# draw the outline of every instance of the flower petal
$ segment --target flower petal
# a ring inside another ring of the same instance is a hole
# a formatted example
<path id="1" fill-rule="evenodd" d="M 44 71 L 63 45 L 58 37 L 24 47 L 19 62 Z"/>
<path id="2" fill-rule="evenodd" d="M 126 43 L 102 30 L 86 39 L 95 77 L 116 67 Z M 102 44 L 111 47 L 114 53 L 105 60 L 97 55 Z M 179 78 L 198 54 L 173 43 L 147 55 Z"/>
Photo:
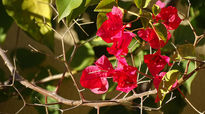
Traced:
<path id="1" fill-rule="evenodd" d="M 165 25 L 168 30 L 173 30 L 177 28 L 181 22 L 182 21 L 179 17 L 177 13 L 177 9 L 175 7 L 169 6 L 170 7 L 162 8 L 159 14 L 155 17 L 154 18 L 156 21 L 157 22 L 161 20 L 164 22 L 161 22 Z"/>
<path id="2" fill-rule="evenodd" d="M 118 33 L 123 30 L 124 30 L 122 19 L 123 15 L 121 11 L 121 10 L 116 7 L 113 7 L 112 11 L 108 13 L 107 14 L 108 20 L 105 21 L 98 30 L 96 34 L 101 37 L 104 41 L 108 43 L 111 43 L 115 40 L 113 39 L 116 38 L 118 35 L 119 37 L 122 35 L 118 34 Z M 115 37 L 114 38 L 113 38 L 111 37 Z"/>
<path id="3" fill-rule="evenodd" d="M 154 76 L 157 76 L 155 75 L 159 74 L 160 71 L 163 70 L 166 64 L 170 64 L 170 58 L 167 56 L 162 56 L 160 51 L 159 49 L 156 53 L 152 54 L 144 55 L 144 61 L 147 65 L 150 73 Z"/>
<path id="4" fill-rule="evenodd" d="M 107 91 L 109 87 L 109 86 L 108 82 L 106 78 L 101 78 L 101 82 L 102 82 L 104 86 L 103 86 L 100 88 L 89 89 L 94 93 L 97 94 L 104 94 L 106 91 L 107 93 Z"/>
<path id="5" fill-rule="evenodd" d="M 99 67 L 103 70 L 113 70 L 113 69 L 112 65 L 108 59 L 105 55 L 101 56 L 95 63 L 95 65 Z"/>
<path id="6" fill-rule="evenodd" d="M 109 53 L 110 54 L 117 56 L 122 56 L 120 55 L 126 56 L 128 52 L 128 47 L 132 39 L 132 37 L 135 37 L 135 34 L 131 32 L 123 32 L 122 35 L 122 37 L 118 39 L 118 40 L 114 42 L 112 46 L 107 48 L 107 50 Z"/>
<path id="7" fill-rule="evenodd" d="M 80 79 L 80 84 L 81 82 L 82 87 L 92 89 L 97 88 L 101 88 L 106 85 L 104 84 L 106 83 L 102 82 L 102 79 L 100 78 L 104 78 L 107 77 L 108 73 L 101 70 L 102 69 L 97 66 L 89 66 L 87 67 L 83 70 L 82 75 Z"/>

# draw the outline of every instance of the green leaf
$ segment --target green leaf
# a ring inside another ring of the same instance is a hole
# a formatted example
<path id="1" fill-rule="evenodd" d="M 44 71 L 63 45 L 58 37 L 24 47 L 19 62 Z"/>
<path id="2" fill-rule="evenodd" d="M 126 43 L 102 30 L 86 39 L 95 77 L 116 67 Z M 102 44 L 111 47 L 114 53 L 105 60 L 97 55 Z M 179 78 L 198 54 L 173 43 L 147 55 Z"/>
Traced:
<path id="1" fill-rule="evenodd" d="M 45 104 L 45 96 L 39 93 L 35 92 L 33 92 L 31 96 L 31 99 L 34 104 L 36 103 L 39 104 L 39 101 L 40 99 L 40 103 Z M 60 114 L 60 111 L 56 109 L 59 109 L 60 107 L 60 105 L 58 104 L 56 104 L 51 106 L 53 107 L 51 108 L 48 107 L 48 110 L 49 114 Z M 45 107 L 35 107 L 39 113 L 39 114 L 43 114 L 47 113 L 45 111 Z M 54 99 L 50 97 L 47 97 L 47 101 L 48 105 L 50 103 L 55 103 L 58 102 Z M 46 89 L 49 91 L 55 91 L 56 87 L 51 85 L 47 85 L 49 86 L 46 86 Z"/>
<path id="2" fill-rule="evenodd" d="M 85 7 L 86 7 L 90 6 L 95 5 L 101 1 L 99 0 L 86 0 Z"/>
<path id="3" fill-rule="evenodd" d="M 100 27 L 103 23 L 103 22 L 107 20 L 107 18 L 106 13 L 98 13 L 97 18 L 97 23 L 96 21 L 97 29 L 99 29 Z"/>
<path id="4" fill-rule="evenodd" d="M 158 95 L 160 100 L 160 105 L 168 92 L 169 94 L 169 91 L 174 83 L 176 82 L 176 78 L 177 80 L 180 74 L 181 73 L 177 70 L 172 70 L 166 73 L 166 74 L 162 79 L 162 80 L 159 85 L 158 91 Z"/>
<path id="5" fill-rule="evenodd" d="M 18 66 L 19 64 L 20 68 L 25 69 L 23 68 L 28 68 L 35 67 L 41 64 L 45 59 L 46 58 L 45 55 L 41 54 L 42 53 L 31 52 L 30 50 L 23 48 L 19 48 L 12 52 L 11 56 L 16 56 L 16 61 Z"/>
<path id="6" fill-rule="evenodd" d="M 166 27 L 162 24 L 161 23 L 158 23 L 154 24 L 155 29 L 157 33 L 161 40 L 162 39 L 165 43 L 167 40 L 167 31 Z"/>
<path id="7" fill-rule="evenodd" d="M 67 15 L 71 15 L 70 14 L 74 9 L 79 7 L 83 1 L 84 0 L 56 0 L 56 4 L 59 15 L 58 21 L 62 20 L 63 18 L 69 16 Z"/>
<path id="8" fill-rule="evenodd" d="M 100 0 L 83 0 L 81 4 L 79 4 L 81 5 L 71 11 L 70 14 L 66 17 L 67 23 L 69 23 L 73 20 L 71 19 L 74 19 L 78 17 L 80 17 L 78 16 L 85 12 L 88 7 L 89 6 L 97 4 L 99 1 Z"/>
<path id="9" fill-rule="evenodd" d="M 73 57 L 72 62 L 70 64 L 71 67 L 76 70 L 82 70 L 89 65 L 93 64 L 93 63 L 95 59 L 95 57 L 94 59 L 95 55 L 94 51 L 92 47 L 89 43 L 86 43 L 86 44 L 78 48 L 74 56 Z M 73 48 L 69 50 L 66 55 L 67 55 L 67 60 L 71 59 L 70 58 L 71 53 L 73 52 Z"/>
<path id="10" fill-rule="evenodd" d="M 101 1 L 94 10 L 96 12 L 110 12 L 112 10 L 113 6 L 117 6 L 116 1 L 114 0 L 101 0 Z"/>
<path id="11" fill-rule="evenodd" d="M 80 14 L 84 13 L 87 7 L 86 4 L 86 0 L 83 0 L 81 4 L 79 4 L 81 5 L 71 11 L 67 16 L 66 19 L 68 24 L 74 19 L 78 17 L 79 17 Z M 59 21 L 60 21 L 60 20 L 59 19 Z"/>
<path id="12" fill-rule="evenodd" d="M 97 36 L 96 37 L 96 38 L 91 41 L 90 42 L 90 43 L 93 47 L 98 46 L 109 46 L 109 48 L 112 44 L 111 43 L 107 43 L 103 40 L 102 39 L 101 37 Z"/>
<path id="13" fill-rule="evenodd" d="M 148 11 L 140 10 L 142 11 L 140 17 L 140 19 L 145 30 L 149 25 L 149 22 L 152 18 L 152 13 L 150 12 L 146 12 Z"/>
<path id="14" fill-rule="evenodd" d="M 149 4 L 151 0 L 134 0 L 135 4 L 138 8 L 146 8 Z"/>
<path id="15" fill-rule="evenodd" d="M 44 44 L 52 50 L 53 50 L 54 41 L 53 30 L 44 24 L 43 23 L 43 17 L 44 17 L 47 23 L 47 24 L 51 26 L 51 10 L 49 4 L 49 0 L 3 0 L 3 5 L 4 5 L 9 16 L 11 16 L 15 21 L 19 27 L 25 31 L 35 40 L 39 42 Z"/>
<path id="16" fill-rule="evenodd" d="M 155 16 L 158 15 L 158 14 L 160 11 L 161 10 L 159 6 L 155 4 L 152 6 L 152 11 Z"/>
<path id="17" fill-rule="evenodd" d="M 185 44 L 183 45 L 177 45 L 178 53 L 179 51 L 179 56 L 185 58 L 196 58 L 196 54 L 195 49 L 193 45 L 194 44 Z"/>
<path id="18" fill-rule="evenodd" d="M 188 92 L 188 94 L 191 94 L 191 85 L 197 74 L 197 72 L 195 73 L 187 80 L 185 82 L 183 85 L 185 86 Z M 192 62 L 190 62 L 188 72 L 186 73 L 189 73 L 195 69 L 195 64 Z M 183 67 L 185 70 L 187 63 L 187 61 L 183 61 L 182 64 L 183 62 Z"/>
<path id="19" fill-rule="evenodd" d="M 130 53 L 134 52 L 140 45 L 139 41 L 138 41 L 134 38 L 133 38 L 129 46 L 128 45 L 129 53 Z"/>
<path id="20" fill-rule="evenodd" d="M 5 10 L 4 6 L 3 5 L 1 0 L 0 3 L 0 12 L 1 16 L 0 21 L 0 43 L 3 43 L 5 41 L 6 37 L 6 33 L 10 27 L 13 21 L 11 17 L 9 17 Z"/>
<path id="21" fill-rule="evenodd" d="M 143 2 L 142 4 L 143 0 L 134 0 L 135 5 L 139 8 L 142 8 L 143 6 Z"/>
<path id="22" fill-rule="evenodd" d="M 145 52 L 144 51 L 140 51 L 137 53 L 138 54 L 134 56 L 134 58 L 135 66 L 138 67 L 143 64 Z"/>

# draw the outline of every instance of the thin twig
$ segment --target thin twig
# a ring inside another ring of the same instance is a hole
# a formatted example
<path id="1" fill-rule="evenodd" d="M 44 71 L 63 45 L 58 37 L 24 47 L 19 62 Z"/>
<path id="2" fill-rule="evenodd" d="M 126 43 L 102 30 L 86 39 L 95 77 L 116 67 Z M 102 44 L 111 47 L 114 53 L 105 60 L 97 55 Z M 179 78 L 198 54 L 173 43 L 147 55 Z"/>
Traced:
<path id="1" fill-rule="evenodd" d="M 13 87 L 21 98 L 23 102 L 23 106 L 14 114 L 16 114 L 20 113 L 24 108 L 26 106 L 26 102 L 21 94 L 15 86 L 13 84 Z"/>
<path id="2" fill-rule="evenodd" d="M 178 90 L 180 93 L 184 98 L 189 105 L 199 114 L 204 114 L 204 112 L 200 112 L 197 108 L 193 106 L 191 102 L 190 102 L 179 88 L 178 89 Z"/>

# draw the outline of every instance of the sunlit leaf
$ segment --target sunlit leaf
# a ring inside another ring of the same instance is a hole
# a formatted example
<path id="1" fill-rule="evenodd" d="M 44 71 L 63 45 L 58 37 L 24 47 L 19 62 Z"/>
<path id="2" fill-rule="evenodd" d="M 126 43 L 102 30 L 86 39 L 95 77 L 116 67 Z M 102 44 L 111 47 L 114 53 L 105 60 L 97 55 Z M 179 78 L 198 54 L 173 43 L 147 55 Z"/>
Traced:
<path id="1" fill-rule="evenodd" d="M 151 0 L 134 0 L 135 3 L 138 8 L 146 8 L 149 4 Z"/>
<path id="2" fill-rule="evenodd" d="M 59 17 L 58 21 L 62 20 L 63 18 L 69 16 L 67 15 L 71 15 L 70 14 L 74 9 L 79 7 L 83 1 L 84 0 L 56 0 L 56 4 L 59 15 Z"/>
<path id="3" fill-rule="evenodd" d="M 96 26 L 97 24 L 97 29 L 99 29 L 103 22 L 107 20 L 107 18 L 106 13 L 98 13 L 97 17 L 97 21 Z"/>
<path id="4" fill-rule="evenodd" d="M 97 36 L 95 37 L 97 38 L 95 38 L 91 41 L 90 42 L 91 45 L 94 46 L 109 46 L 109 47 L 113 44 L 111 43 L 107 43 L 103 40 L 102 39 L 101 37 Z"/>
<path id="5" fill-rule="evenodd" d="M 97 12 L 110 12 L 112 10 L 113 6 L 116 6 L 117 5 L 115 1 L 116 0 L 101 0 L 101 1 L 97 6 L 94 11 Z"/>
<path id="6" fill-rule="evenodd" d="M 76 8 L 72 10 L 69 14 L 69 15 L 66 16 L 67 23 L 70 23 L 73 19 L 77 18 L 86 11 L 86 9 L 90 6 L 95 5 L 101 1 L 99 0 L 83 0 L 81 4 Z"/>
<path id="7" fill-rule="evenodd" d="M 51 10 L 49 4 L 49 0 L 3 0 L 3 5 L 4 5 L 9 16 L 11 16 L 15 21 L 19 27 L 25 31 L 35 40 L 46 45 L 47 46 L 51 49 L 53 49 L 54 41 L 53 31 L 47 26 L 42 22 L 44 22 L 43 18 L 45 18 L 45 20 L 47 23 L 47 24 L 51 26 L 51 22 L 50 24 L 51 18 Z"/>
<path id="8" fill-rule="evenodd" d="M 176 81 L 176 78 L 177 80 L 180 74 L 181 73 L 177 70 L 172 70 L 168 72 L 167 72 L 164 77 L 163 77 L 161 82 L 160 83 L 158 90 L 158 94 L 160 101 L 160 105 L 168 92 L 169 94 L 169 91 L 172 86 Z"/>
<path id="9" fill-rule="evenodd" d="M 158 23 L 154 24 L 155 29 L 157 33 L 161 40 L 162 39 L 165 43 L 167 40 L 167 31 L 166 27 L 162 24 L 161 23 Z"/>
<path id="10" fill-rule="evenodd" d="M 159 14 L 158 13 L 160 12 L 160 7 L 158 5 L 154 4 L 152 7 L 152 11 L 155 16 Z"/>

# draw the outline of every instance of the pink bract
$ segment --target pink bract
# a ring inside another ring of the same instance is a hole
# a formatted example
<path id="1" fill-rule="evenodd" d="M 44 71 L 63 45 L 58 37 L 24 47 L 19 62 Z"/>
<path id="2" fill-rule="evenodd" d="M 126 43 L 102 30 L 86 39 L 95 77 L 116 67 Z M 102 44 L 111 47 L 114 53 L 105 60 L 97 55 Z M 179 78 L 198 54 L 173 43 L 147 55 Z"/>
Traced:
<path id="1" fill-rule="evenodd" d="M 105 88 L 106 84 L 103 78 L 106 78 L 107 76 L 107 72 L 102 72 L 102 70 L 97 66 L 89 66 L 83 70 L 82 75 L 80 81 L 81 85 L 85 88 L 93 89 L 96 88 Z"/>
<path id="2" fill-rule="evenodd" d="M 164 8 L 165 7 L 165 3 L 161 2 L 161 0 L 159 0 L 156 2 L 156 6 L 157 4 L 160 8 Z"/>
<path id="3" fill-rule="evenodd" d="M 123 32 L 122 35 L 121 39 L 120 37 L 119 40 L 114 42 L 112 46 L 107 48 L 107 51 L 111 54 L 117 56 L 123 55 L 126 56 L 128 52 L 128 47 L 132 39 L 132 37 L 135 37 L 135 34 L 130 32 Z"/>
<path id="4" fill-rule="evenodd" d="M 124 58 L 118 58 L 118 66 L 113 74 L 113 81 L 118 83 L 117 87 L 116 89 L 120 91 L 126 92 L 127 93 L 133 89 L 137 87 L 137 68 L 130 66 L 129 66 Z"/>
<path id="5" fill-rule="evenodd" d="M 108 89 L 108 84 L 107 77 L 109 77 L 111 72 L 113 71 L 113 68 L 111 64 L 107 58 L 107 57 L 103 55 L 102 57 L 97 60 L 95 64 L 97 65 L 95 65 L 89 66 L 84 69 L 82 73 L 82 75 L 80 79 L 80 84 L 81 82 L 82 87 L 90 89 L 91 91 L 97 94 L 101 94 L 105 93 Z"/>
<path id="6" fill-rule="evenodd" d="M 182 21 L 179 17 L 177 13 L 177 9 L 174 7 L 170 6 L 168 7 L 162 8 L 160 12 L 156 17 L 154 15 L 153 18 L 154 18 L 156 22 L 160 21 L 165 25 L 168 30 L 173 30 L 177 28 L 181 22 Z"/>
<path id="7" fill-rule="evenodd" d="M 109 43 L 113 43 L 113 45 L 111 47 L 107 48 L 108 52 L 113 55 L 118 56 L 123 56 L 127 55 L 128 51 L 128 47 L 132 39 L 132 37 L 135 37 L 136 35 L 134 33 L 126 31 L 124 31 L 125 27 L 129 27 L 130 26 L 130 24 L 128 24 L 129 26 L 125 25 L 123 25 L 123 20 L 122 22 L 123 15 L 122 11 L 118 8 L 114 6 L 111 12 L 107 13 L 108 20 L 105 21 L 98 30 L 96 34 L 102 38 L 105 42 Z"/>
<path id="8" fill-rule="evenodd" d="M 159 74 L 159 72 L 163 70 L 166 64 L 171 65 L 170 60 L 171 59 L 167 56 L 162 56 L 160 51 L 159 49 L 156 53 L 147 55 L 144 55 L 144 62 L 146 63 L 150 73 L 154 76 L 157 76 L 155 75 Z"/>
<path id="9" fill-rule="evenodd" d="M 99 88 L 90 89 L 93 93 L 98 94 L 105 94 L 103 93 L 107 92 L 108 88 L 109 88 L 109 86 L 108 82 L 106 78 L 101 78 L 101 82 L 102 82 L 104 86 L 103 86 Z"/>
<path id="10" fill-rule="evenodd" d="M 120 9 L 114 6 L 111 12 L 107 13 L 108 20 L 105 21 L 98 30 L 96 34 L 101 37 L 104 41 L 108 43 L 112 43 L 115 39 L 116 38 L 122 37 L 120 36 L 122 35 L 118 33 L 123 33 L 121 32 L 125 30 L 124 29 L 122 19 L 123 15 Z"/>
<path id="11" fill-rule="evenodd" d="M 159 49 L 165 46 L 170 38 L 171 38 L 171 35 L 169 31 L 167 31 L 167 40 L 165 43 L 162 39 L 158 38 L 158 37 L 153 29 L 149 28 L 148 27 L 145 31 L 144 29 L 138 31 L 138 36 L 142 38 L 144 40 L 148 42 L 153 49 Z"/>

